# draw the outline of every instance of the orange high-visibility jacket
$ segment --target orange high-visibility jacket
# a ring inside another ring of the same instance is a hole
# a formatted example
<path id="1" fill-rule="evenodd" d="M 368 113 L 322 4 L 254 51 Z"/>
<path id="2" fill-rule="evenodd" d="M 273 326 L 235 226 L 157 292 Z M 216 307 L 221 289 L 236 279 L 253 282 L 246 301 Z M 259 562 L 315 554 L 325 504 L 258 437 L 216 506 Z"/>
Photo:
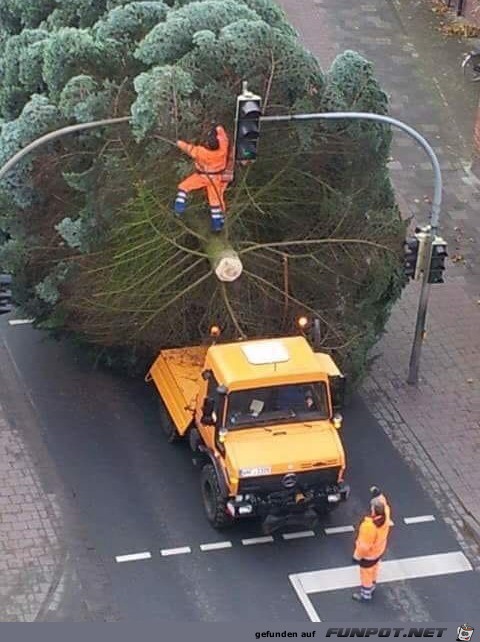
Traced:
<path id="1" fill-rule="evenodd" d="M 384 553 L 386 549 L 390 527 L 390 522 L 386 517 L 374 518 L 370 516 L 366 516 L 363 520 L 360 526 L 355 546 L 354 556 L 356 559 L 373 560 L 379 559 Z"/>
<path id="2" fill-rule="evenodd" d="M 211 150 L 202 146 L 196 146 L 181 140 L 177 141 L 177 146 L 191 157 L 195 162 L 195 166 L 198 172 L 204 174 L 220 174 L 227 168 L 228 158 L 229 140 L 227 134 L 222 126 L 217 126 L 216 128 L 219 145 L 218 150 Z"/>

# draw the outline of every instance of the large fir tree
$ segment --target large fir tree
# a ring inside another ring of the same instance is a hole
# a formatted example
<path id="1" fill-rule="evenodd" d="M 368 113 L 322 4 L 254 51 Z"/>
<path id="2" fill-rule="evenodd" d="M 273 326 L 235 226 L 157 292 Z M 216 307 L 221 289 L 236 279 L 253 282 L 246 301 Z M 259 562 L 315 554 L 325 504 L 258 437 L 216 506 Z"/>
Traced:
<path id="1" fill-rule="evenodd" d="M 246 79 L 251 90 L 262 95 L 265 114 L 349 110 L 387 113 L 387 100 L 375 78 L 371 64 L 354 52 L 343 52 L 325 74 L 303 45 L 273 0 L 138 1 L 104 0 L 4 0 L 0 4 L 0 164 L 42 133 L 68 124 L 131 114 L 131 124 L 72 136 L 53 143 L 18 164 L 0 185 L 0 267 L 15 274 L 17 300 L 40 327 L 72 335 L 97 347 L 105 359 L 143 368 L 161 347 L 202 341 L 211 322 L 220 323 L 227 337 L 269 335 L 291 331 L 294 318 L 302 313 L 320 318 L 324 348 L 330 350 L 348 372 L 358 375 L 364 368 L 367 351 L 376 340 L 402 287 L 399 254 L 404 231 L 394 200 L 387 169 L 391 133 L 386 126 L 364 122 L 263 125 L 258 162 L 252 166 L 237 168 L 235 181 L 226 194 L 229 206 L 225 233 L 217 240 L 208 233 L 208 214 L 203 197 L 196 197 L 183 221 L 175 220 L 170 209 L 178 182 L 192 167 L 171 143 L 179 138 L 200 140 L 214 118 L 232 132 L 235 99 Z M 216 254 L 227 246 L 233 249 L 243 262 L 243 275 L 233 283 L 219 283 L 212 270 Z"/>

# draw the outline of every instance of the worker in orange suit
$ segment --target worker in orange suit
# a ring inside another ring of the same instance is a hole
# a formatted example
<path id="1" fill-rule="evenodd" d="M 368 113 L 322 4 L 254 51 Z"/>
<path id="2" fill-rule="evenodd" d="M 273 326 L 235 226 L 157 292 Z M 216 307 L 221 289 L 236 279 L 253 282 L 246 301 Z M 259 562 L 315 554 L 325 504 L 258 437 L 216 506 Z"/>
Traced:
<path id="1" fill-rule="evenodd" d="M 227 134 L 222 126 L 213 126 L 207 134 L 206 146 L 195 145 L 181 140 L 177 141 L 177 146 L 194 160 L 196 171 L 189 176 L 178 185 L 178 190 L 175 202 L 175 212 L 178 216 L 185 212 L 188 195 L 191 191 L 202 189 L 206 190 L 210 209 L 212 231 L 219 232 L 223 229 L 226 211 L 224 193 L 229 181 L 226 172 L 229 158 L 229 140 Z"/>
<path id="2" fill-rule="evenodd" d="M 357 601 L 366 602 L 371 601 L 376 585 L 379 569 L 379 565 L 382 557 L 386 551 L 390 529 L 390 521 L 387 517 L 387 508 L 388 504 L 377 497 L 371 500 L 371 513 L 363 518 L 359 528 L 354 550 L 353 559 L 360 566 L 360 591 L 353 593 L 352 598 Z"/>

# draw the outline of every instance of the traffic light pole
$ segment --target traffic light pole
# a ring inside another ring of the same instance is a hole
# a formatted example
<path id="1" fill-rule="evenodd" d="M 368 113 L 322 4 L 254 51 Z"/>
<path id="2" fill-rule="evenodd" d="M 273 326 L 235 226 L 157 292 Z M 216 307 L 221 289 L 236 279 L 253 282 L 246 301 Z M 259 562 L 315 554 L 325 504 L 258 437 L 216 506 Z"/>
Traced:
<path id="1" fill-rule="evenodd" d="M 262 116 L 260 122 L 278 122 L 324 120 L 369 120 L 388 124 L 398 128 L 410 135 L 426 152 L 431 162 L 434 174 L 434 187 L 429 232 L 426 244 L 426 253 L 425 262 L 426 268 L 423 273 L 423 277 L 418 307 L 414 337 L 411 352 L 407 382 L 412 385 L 417 385 L 422 344 L 425 334 L 426 320 L 430 287 L 428 281 L 430 264 L 432 259 L 433 241 L 438 229 L 442 198 L 442 177 L 438 159 L 433 149 L 423 136 L 414 129 L 401 121 L 384 115 L 360 112 L 330 112 L 325 113 L 298 114 L 283 116 Z"/>
<path id="2" fill-rule="evenodd" d="M 69 134 L 96 128 L 100 127 L 125 123 L 131 120 L 131 116 L 114 118 L 68 126 L 48 133 L 36 139 L 20 150 L 5 163 L 0 169 L 0 181 L 10 169 L 25 156 L 41 146 L 59 138 Z"/>

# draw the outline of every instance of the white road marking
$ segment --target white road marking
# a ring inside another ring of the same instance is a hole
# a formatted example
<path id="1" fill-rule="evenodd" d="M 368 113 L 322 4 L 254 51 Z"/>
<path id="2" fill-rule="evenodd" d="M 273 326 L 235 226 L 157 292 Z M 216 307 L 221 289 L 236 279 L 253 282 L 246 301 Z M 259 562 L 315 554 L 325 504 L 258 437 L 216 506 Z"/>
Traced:
<path id="1" fill-rule="evenodd" d="M 151 557 L 151 553 L 149 552 L 143 552 L 141 553 L 129 554 L 117 556 L 115 558 L 117 562 L 123 562 L 140 560 L 145 559 L 150 559 Z"/>
<path id="2" fill-rule="evenodd" d="M 302 531 L 282 534 L 283 539 L 288 540 L 298 539 L 300 538 L 311 537 L 315 536 L 315 532 L 311 530 L 306 530 L 308 531 Z"/>
<path id="3" fill-rule="evenodd" d="M 256 544 L 269 543 L 274 541 L 272 536 L 264 536 L 266 537 L 261 537 L 245 539 L 242 539 L 242 544 L 245 545 L 252 545 Z"/>
<path id="4" fill-rule="evenodd" d="M 162 556 L 166 556 L 182 554 L 190 553 L 191 552 L 191 548 L 187 546 L 183 547 L 181 547 L 169 549 L 164 549 L 160 551 Z"/>
<path id="5" fill-rule="evenodd" d="M 326 528 L 324 530 L 325 534 L 329 535 L 332 534 L 344 533 L 349 532 L 354 532 L 354 528 L 351 524 L 347 526 L 332 527 Z"/>
<path id="6" fill-rule="evenodd" d="M 9 320 L 9 324 L 12 326 L 16 325 L 29 324 L 33 323 L 34 320 L 32 319 L 12 319 L 14 320 Z"/>
<path id="7" fill-rule="evenodd" d="M 412 524 L 428 522 L 435 521 L 435 517 L 432 515 L 423 515 L 421 516 L 407 517 L 403 520 L 405 524 Z"/>
<path id="8" fill-rule="evenodd" d="M 473 570 L 471 565 L 463 553 L 459 551 L 442 554 L 438 554 L 392 560 L 382 562 L 381 573 L 377 583 L 410 580 L 416 578 L 438 576 L 449 574 L 469 571 Z M 321 622 L 309 598 L 309 594 L 357 587 L 359 582 L 359 571 L 356 565 L 352 566 L 333 568 L 316 571 L 289 575 L 290 582 L 312 622 Z"/>
<path id="9" fill-rule="evenodd" d="M 231 548 L 233 544 L 229 541 L 225 541 L 223 542 L 217 542 L 204 544 L 200 545 L 200 549 L 203 551 L 208 551 L 213 550 Z"/>
<path id="10" fill-rule="evenodd" d="M 321 621 L 310 599 L 304 589 L 300 579 L 298 575 L 290 575 L 289 578 L 292 585 L 309 618 L 313 622 L 321 622 Z"/>

